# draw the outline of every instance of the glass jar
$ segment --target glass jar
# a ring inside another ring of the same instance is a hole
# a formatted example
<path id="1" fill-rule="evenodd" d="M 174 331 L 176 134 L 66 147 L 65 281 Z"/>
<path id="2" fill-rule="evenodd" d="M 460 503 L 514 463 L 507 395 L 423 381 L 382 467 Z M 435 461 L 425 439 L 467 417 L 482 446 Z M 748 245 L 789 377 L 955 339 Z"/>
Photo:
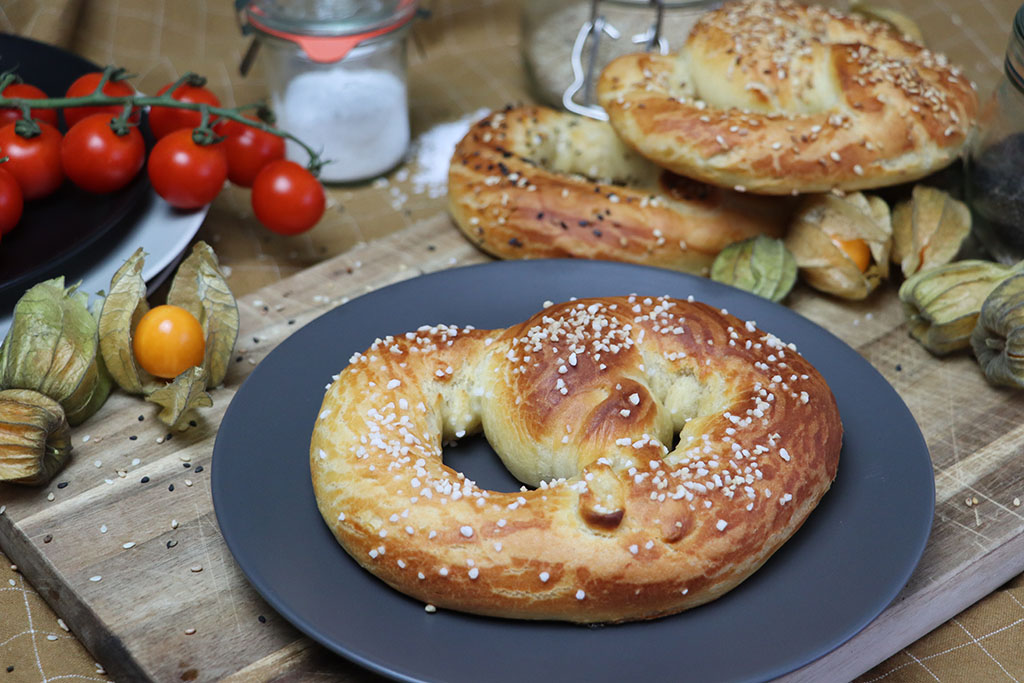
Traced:
<path id="1" fill-rule="evenodd" d="M 539 101 L 554 107 L 565 107 L 575 111 L 574 102 L 582 108 L 593 107 L 595 100 L 593 89 L 602 68 L 618 56 L 651 49 L 666 54 L 679 49 L 699 16 L 720 4 L 719 0 L 605 0 L 571 0 L 563 3 L 550 0 L 526 0 L 523 5 L 521 48 L 532 88 Z M 574 57 L 578 58 L 575 73 L 573 66 Z"/>
<path id="2" fill-rule="evenodd" d="M 1020 7 L 1015 17 L 1006 53 L 1004 74 L 983 111 L 967 157 L 966 193 L 972 214 L 973 231 L 980 242 L 996 260 L 1005 263 L 1015 263 L 1024 258 L 1024 6 Z"/>
<path id="3" fill-rule="evenodd" d="M 417 0 L 248 0 L 241 14 L 246 24 L 255 32 L 278 126 L 304 140 L 327 161 L 319 175 L 324 182 L 354 182 L 378 176 L 403 161 L 410 141 L 407 95 L 406 32 L 416 10 Z M 287 157 L 304 165 L 309 157 L 298 144 L 288 141 Z"/>

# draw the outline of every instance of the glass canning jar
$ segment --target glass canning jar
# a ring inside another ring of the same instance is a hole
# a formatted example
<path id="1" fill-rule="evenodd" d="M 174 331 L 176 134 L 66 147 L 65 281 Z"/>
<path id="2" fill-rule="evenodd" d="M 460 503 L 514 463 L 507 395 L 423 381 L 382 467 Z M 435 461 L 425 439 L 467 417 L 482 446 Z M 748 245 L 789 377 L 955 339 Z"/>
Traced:
<path id="1" fill-rule="evenodd" d="M 662 0 L 660 14 L 656 0 L 525 0 L 522 11 L 522 35 L 521 48 L 530 82 L 538 101 L 560 109 L 565 104 L 563 97 L 576 80 L 572 63 L 574 45 L 581 58 L 583 78 L 571 100 L 585 107 L 594 105 L 593 87 L 603 67 L 615 58 L 629 53 L 651 50 L 667 53 L 679 50 L 699 15 L 721 4 L 719 0 Z M 581 36 L 581 31 L 597 17 L 600 34 L 595 42 L 593 32 Z M 651 41 L 656 34 L 658 41 Z"/>
<path id="2" fill-rule="evenodd" d="M 1006 54 L 1004 74 L 984 109 L 967 157 L 966 194 L 972 213 L 973 230 L 979 241 L 997 261 L 1014 263 L 1024 258 L 1024 4 L 1014 18 Z"/>
<path id="3" fill-rule="evenodd" d="M 242 0 L 241 16 L 245 30 L 252 29 L 258 42 L 277 125 L 303 140 L 330 162 L 321 168 L 320 179 L 326 182 L 354 182 L 378 176 L 403 161 L 410 139 L 408 110 L 406 32 L 416 12 L 417 0 Z M 287 157 L 304 165 L 308 157 L 298 144 L 288 141 Z"/>

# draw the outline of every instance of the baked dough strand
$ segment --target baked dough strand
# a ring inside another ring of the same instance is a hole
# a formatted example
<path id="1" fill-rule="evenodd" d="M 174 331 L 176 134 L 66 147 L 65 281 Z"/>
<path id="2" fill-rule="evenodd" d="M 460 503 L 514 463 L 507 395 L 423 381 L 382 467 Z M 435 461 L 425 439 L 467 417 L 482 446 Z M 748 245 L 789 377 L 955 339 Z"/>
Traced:
<path id="1" fill-rule="evenodd" d="M 874 188 L 919 179 L 953 162 L 965 145 L 979 107 L 973 84 L 941 55 L 898 35 L 888 25 L 786 0 L 749 0 L 728 3 L 700 18 L 677 55 L 633 54 L 614 59 L 602 72 L 597 88 L 599 100 L 615 130 L 630 147 L 665 168 L 708 183 L 768 194 L 803 193 Z"/>
<path id="2" fill-rule="evenodd" d="M 820 374 L 790 345 L 748 323 L 706 305 L 677 299 L 633 296 L 580 300 L 551 305 L 521 324 L 493 331 L 438 325 L 381 339 L 354 357 L 329 388 L 313 431 L 309 458 L 318 507 L 338 541 L 359 564 L 396 589 L 435 606 L 495 616 L 593 623 L 656 618 L 699 605 L 720 596 L 750 575 L 795 532 L 828 489 L 836 473 L 842 430 L 834 397 Z M 487 491 L 443 463 L 442 444 L 481 430 L 512 474 L 531 487 L 514 492 Z"/>

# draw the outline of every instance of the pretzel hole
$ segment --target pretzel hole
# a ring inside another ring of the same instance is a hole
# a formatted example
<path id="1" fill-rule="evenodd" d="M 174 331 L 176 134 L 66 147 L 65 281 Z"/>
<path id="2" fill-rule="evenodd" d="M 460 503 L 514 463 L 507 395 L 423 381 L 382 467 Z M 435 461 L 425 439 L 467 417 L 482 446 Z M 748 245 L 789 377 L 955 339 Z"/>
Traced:
<path id="1" fill-rule="evenodd" d="M 457 446 L 448 445 L 444 447 L 442 454 L 442 463 L 477 483 L 482 488 L 494 491 L 507 493 L 520 491 L 524 484 L 513 476 L 501 461 L 482 433 L 477 433 L 460 439 Z"/>

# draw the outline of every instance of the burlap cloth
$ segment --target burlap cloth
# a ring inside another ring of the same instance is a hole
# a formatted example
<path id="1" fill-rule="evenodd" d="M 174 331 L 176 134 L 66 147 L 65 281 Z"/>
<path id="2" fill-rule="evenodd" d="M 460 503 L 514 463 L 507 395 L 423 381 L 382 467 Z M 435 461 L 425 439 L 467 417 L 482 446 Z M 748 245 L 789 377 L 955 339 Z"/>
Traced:
<path id="1" fill-rule="evenodd" d="M 519 54 L 519 3 L 512 0 L 427 0 L 431 16 L 417 25 L 410 51 L 410 103 L 414 141 L 409 164 L 372 183 L 332 188 L 327 215 L 316 229 L 298 238 L 280 238 L 263 229 L 250 215 L 247 192 L 232 189 L 218 197 L 197 237 L 215 245 L 236 295 L 246 294 L 365 241 L 379 237 L 443 210 L 443 165 L 435 147 L 445 141 L 444 125 L 481 109 L 530 98 Z M 138 74 L 136 87 L 151 93 L 189 69 L 203 74 L 227 106 L 265 98 L 266 89 L 259 65 L 244 79 L 237 69 L 249 42 L 239 34 L 231 0 L 3 0 L 0 4 L 0 31 L 25 35 L 66 48 L 102 64 L 119 64 Z M 862 676 L 858 681 L 991 681 L 1024 679 L 1024 579 L 1022 575 Z M 105 680 L 104 672 L 10 562 L 0 554 L 0 681 Z M 889 4 L 908 13 L 920 23 L 931 47 L 960 62 L 985 95 L 997 81 L 1017 0 L 893 0 Z M 461 51 L 485 44 L 492 58 L 463 60 Z"/>

